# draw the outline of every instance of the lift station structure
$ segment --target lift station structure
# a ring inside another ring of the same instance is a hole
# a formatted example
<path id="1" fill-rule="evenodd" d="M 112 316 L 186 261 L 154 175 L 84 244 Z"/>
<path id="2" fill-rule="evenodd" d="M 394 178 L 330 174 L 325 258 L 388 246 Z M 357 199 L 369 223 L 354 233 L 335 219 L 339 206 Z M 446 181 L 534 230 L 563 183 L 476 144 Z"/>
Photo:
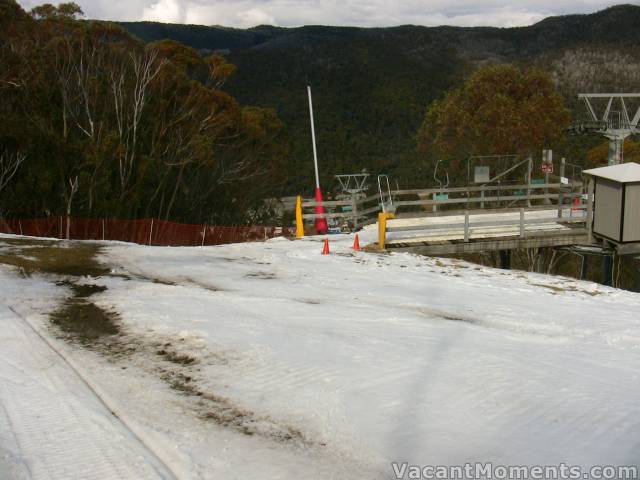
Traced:
<path id="1" fill-rule="evenodd" d="M 640 134 L 640 105 L 635 105 L 638 110 L 630 112 L 628 102 L 637 104 L 640 99 L 640 93 L 584 93 L 577 95 L 585 104 L 589 118 L 589 121 L 576 123 L 571 129 L 576 133 L 592 133 L 599 134 L 609 139 L 609 148 L 608 165 L 622 164 L 624 160 L 624 141 L 631 135 Z M 607 104 L 604 110 L 600 116 L 594 103 L 602 101 Z"/>

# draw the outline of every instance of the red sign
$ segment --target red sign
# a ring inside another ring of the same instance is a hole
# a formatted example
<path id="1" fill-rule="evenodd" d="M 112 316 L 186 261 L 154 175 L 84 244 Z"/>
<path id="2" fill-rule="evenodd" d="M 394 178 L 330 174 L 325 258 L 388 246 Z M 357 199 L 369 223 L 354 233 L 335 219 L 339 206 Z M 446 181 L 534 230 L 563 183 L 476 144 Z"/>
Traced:
<path id="1" fill-rule="evenodd" d="M 551 163 L 542 162 L 542 172 L 552 174 L 554 170 L 553 168 L 553 164 Z"/>

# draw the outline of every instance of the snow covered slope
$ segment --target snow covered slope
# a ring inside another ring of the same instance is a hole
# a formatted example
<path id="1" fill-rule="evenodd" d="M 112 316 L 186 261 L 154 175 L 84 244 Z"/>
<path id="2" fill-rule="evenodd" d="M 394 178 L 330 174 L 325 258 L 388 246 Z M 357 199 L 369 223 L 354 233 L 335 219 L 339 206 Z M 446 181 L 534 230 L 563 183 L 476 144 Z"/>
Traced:
<path id="1" fill-rule="evenodd" d="M 101 386 L 118 409 L 125 411 L 142 437 L 157 446 L 154 450 L 181 478 L 332 479 L 394 479 L 391 461 L 453 466 L 475 461 L 499 464 L 640 464 L 640 295 L 565 278 L 490 269 L 458 261 L 427 258 L 401 253 L 386 255 L 351 251 L 351 236 L 331 236 L 332 255 L 321 256 L 322 239 L 284 240 L 201 248 L 166 248 L 107 243 L 100 260 L 112 269 L 112 275 L 83 281 L 108 287 L 92 299 L 100 308 L 118 312 L 122 330 L 116 354 L 91 351 L 75 345 L 60 345 L 93 382 Z M 18 297 L 31 287 L 15 288 Z"/>
<path id="2" fill-rule="evenodd" d="M 186 339 L 183 350 L 203 359 L 199 378 L 204 388 L 271 422 L 263 427 L 268 431 L 287 425 L 299 432 L 305 448 L 342 461 L 341 468 L 362 464 L 382 478 L 390 477 L 390 461 L 407 461 L 419 464 L 458 464 L 479 461 L 501 464 L 543 464 L 565 462 L 587 466 L 600 463 L 637 464 L 640 460 L 640 299 L 639 295 L 563 278 L 490 269 L 461 262 L 431 259 L 404 254 L 380 255 L 350 251 L 351 237 L 332 237 L 333 255 L 322 257 L 319 238 L 292 242 L 280 238 L 263 244 L 244 244 L 200 249 L 110 246 L 103 260 L 138 280 L 109 279 L 100 304 L 118 309 L 127 325 L 142 336 Z M 366 478 L 353 471 L 353 478 Z"/>
<path id="3" fill-rule="evenodd" d="M 145 447 L 119 422 L 82 379 L 30 324 L 40 315 L 36 312 L 51 309 L 61 297 L 61 289 L 52 287 L 40 279 L 17 279 L 0 267 L 0 321 L 2 328 L 0 341 L 0 479 L 93 479 L 100 480 L 173 478 Z"/>

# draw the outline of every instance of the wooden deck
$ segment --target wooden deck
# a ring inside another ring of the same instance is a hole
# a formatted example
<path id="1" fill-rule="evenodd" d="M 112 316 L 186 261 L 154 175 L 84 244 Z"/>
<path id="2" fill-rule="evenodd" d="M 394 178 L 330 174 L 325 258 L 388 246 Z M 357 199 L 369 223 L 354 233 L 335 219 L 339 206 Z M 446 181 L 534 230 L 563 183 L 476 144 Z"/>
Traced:
<path id="1" fill-rule="evenodd" d="M 388 220 L 387 225 L 386 250 L 405 250 L 434 255 L 442 254 L 465 253 L 493 250 L 502 250 L 583 244 L 588 242 L 588 234 L 585 224 L 586 217 L 583 211 L 575 212 L 565 210 L 562 217 L 558 217 L 558 209 L 528 211 L 524 210 L 494 213 L 472 213 L 465 215 L 442 216 L 419 218 L 401 218 Z"/>

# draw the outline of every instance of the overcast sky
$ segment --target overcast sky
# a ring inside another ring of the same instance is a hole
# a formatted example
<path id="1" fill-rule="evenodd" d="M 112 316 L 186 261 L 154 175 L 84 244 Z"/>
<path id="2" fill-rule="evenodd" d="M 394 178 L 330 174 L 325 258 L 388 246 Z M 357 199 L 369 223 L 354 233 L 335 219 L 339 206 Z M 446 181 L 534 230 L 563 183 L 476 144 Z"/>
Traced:
<path id="1" fill-rule="evenodd" d="M 390 26 L 408 24 L 432 26 L 445 24 L 463 26 L 499 26 L 504 27 L 529 25 L 551 15 L 560 15 L 570 13 L 590 13 L 618 3 L 640 3 L 636 1 L 616 2 L 593 0 L 371 0 L 74 0 L 80 5 L 88 18 L 129 21 L 144 20 L 177 23 L 247 27 L 263 24 L 283 26 L 296 26 L 314 24 L 366 26 Z M 47 3 L 47 0 L 18 0 L 26 10 L 38 4 Z"/>

